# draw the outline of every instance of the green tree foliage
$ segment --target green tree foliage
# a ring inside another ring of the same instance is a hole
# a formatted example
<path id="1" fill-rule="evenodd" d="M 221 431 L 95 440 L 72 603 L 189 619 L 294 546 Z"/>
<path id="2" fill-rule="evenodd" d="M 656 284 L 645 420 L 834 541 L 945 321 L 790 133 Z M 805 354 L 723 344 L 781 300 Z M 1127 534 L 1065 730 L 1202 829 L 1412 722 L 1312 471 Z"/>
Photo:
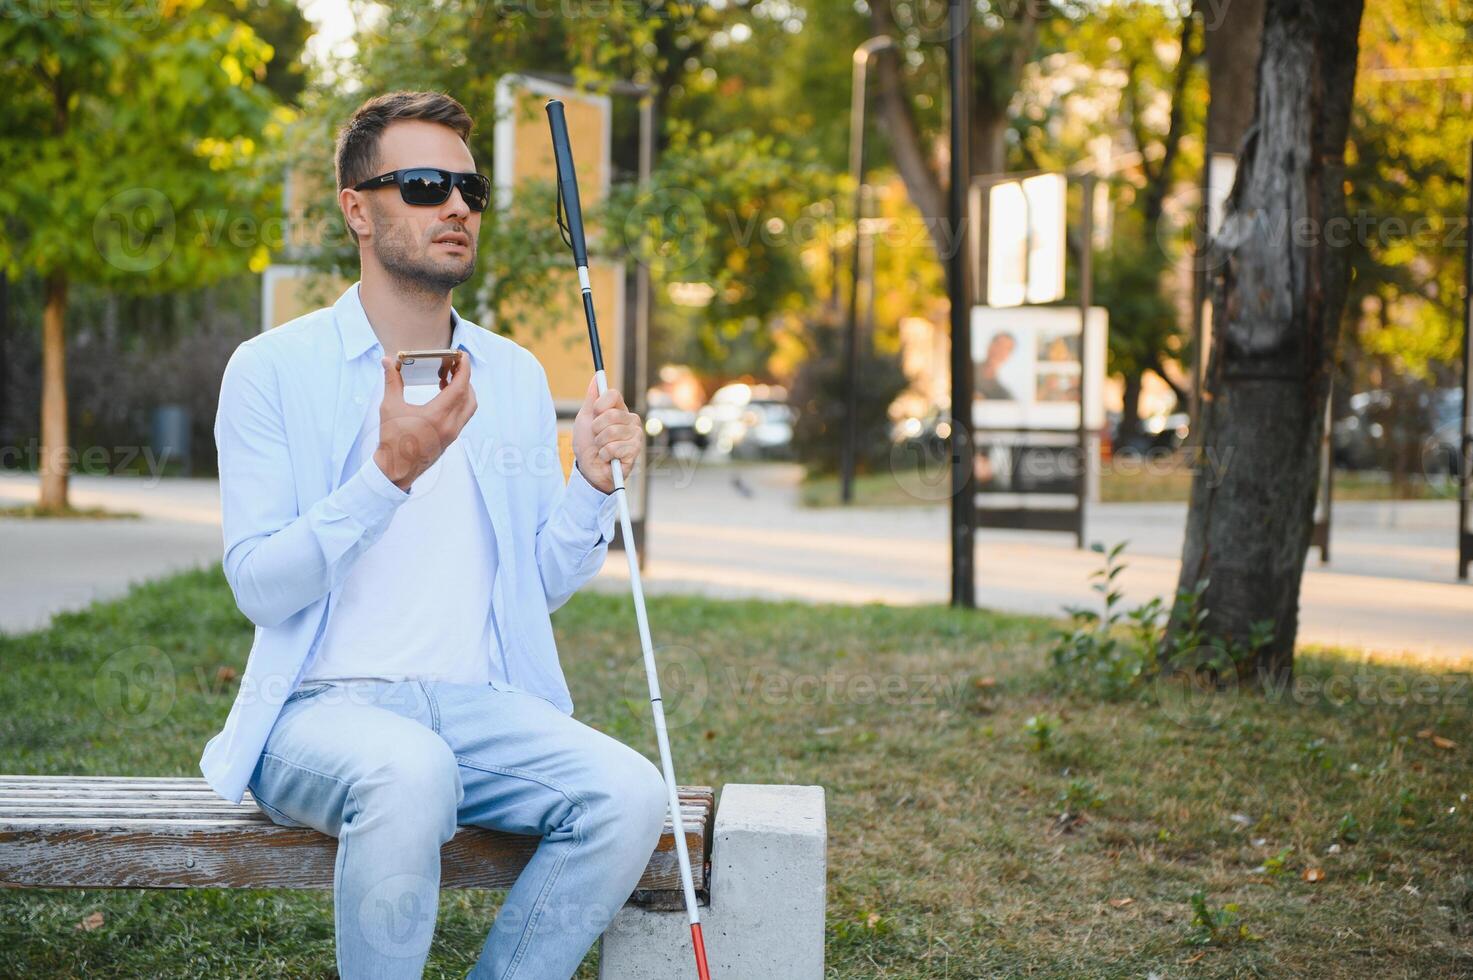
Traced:
<path id="1" fill-rule="evenodd" d="M 229 228 L 232 221 L 255 222 L 265 212 L 276 183 L 255 166 L 265 142 L 290 118 L 261 83 L 273 52 L 247 25 L 185 1 L 152 20 L 118 10 L 115 15 L 32 13 L 30 5 L 16 5 L 0 21 L 0 85 L 6 93 L 0 123 L 0 212 L 6 216 L 6 234 L 0 240 L 0 262 L 9 274 L 64 272 L 71 280 L 95 282 L 123 292 L 152 292 L 193 286 L 264 262 L 268 253 L 253 229 Z"/>
<path id="2" fill-rule="evenodd" d="M 1182 326 L 1170 293 L 1190 289 L 1189 278 L 1171 275 L 1189 256 L 1190 236 L 1175 233 L 1176 218 L 1166 212 L 1169 199 L 1202 167 L 1200 142 L 1183 138 L 1189 133 L 1200 134 L 1205 126 L 1205 73 L 1198 68 L 1202 46 L 1199 18 L 1188 3 L 1158 3 L 1147 0 L 1108 0 L 1083 19 L 1049 22 L 1044 40 L 1051 52 L 1036 68 L 1037 76 L 1026 81 L 1016 125 L 1029 166 L 1056 170 L 1095 160 L 1116 171 L 1107 178 L 1112 218 L 1108 246 L 1095 250 L 1095 301 L 1109 311 L 1109 370 L 1125 379 L 1125 434 L 1133 430 L 1142 375 L 1150 370 L 1174 386 L 1165 366 L 1182 349 Z"/>
<path id="3" fill-rule="evenodd" d="M 202 10 L 246 23 L 259 38 L 270 46 L 272 53 L 261 81 L 283 104 L 296 105 L 303 93 L 308 80 L 308 65 L 303 56 L 306 45 L 314 27 L 294 0 L 206 0 Z"/>
<path id="4" fill-rule="evenodd" d="M 813 190 L 829 187 L 829 178 L 808 153 L 801 154 L 784 140 L 739 129 L 722 138 L 678 124 L 658 171 L 647 190 L 628 188 L 611 202 L 609 226 L 622 230 L 626 246 L 649 262 L 658 281 L 707 283 L 712 294 L 698 325 L 698 366 L 727 373 L 760 373 L 777 343 L 770 326 L 775 318 L 800 311 L 813 300 L 812 280 L 801 264 L 802 247 L 827 231 L 820 210 L 809 206 Z"/>
<path id="5" fill-rule="evenodd" d="M 1473 132 L 1473 27 L 1463 4 L 1382 0 L 1367 6 L 1360 38 L 1359 75 L 1347 161 L 1351 228 L 1342 240 L 1350 243 L 1353 269 L 1344 352 L 1348 359 L 1384 363 L 1393 370 L 1436 382 L 1451 383 L 1462 339 L 1462 276 L 1469 240 L 1464 218 L 1468 191 L 1469 150 Z M 1348 370 L 1352 384 L 1365 383 L 1365 371 Z"/>
<path id="6" fill-rule="evenodd" d="M 0 266 L 11 279 L 29 274 L 45 282 L 42 507 L 66 507 L 67 441 L 64 349 L 66 297 L 69 283 L 90 283 L 123 293 L 154 293 L 198 286 L 248 268 L 263 268 L 269 254 L 259 224 L 277 187 L 256 165 L 262 147 L 288 117 L 262 82 L 273 52 L 245 23 L 203 9 L 199 0 L 161 7 L 13 6 L 0 21 L 0 172 L 0 212 L 5 222 L 0 241 Z"/>
<path id="7" fill-rule="evenodd" d="M 305 118 L 294 134 L 289 166 L 321 177 L 321 184 L 302 205 L 304 226 L 312 231 L 302 258 L 349 276 L 356 274 L 357 249 L 342 231 L 329 169 L 334 130 L 365 96 L 397 88 L 435 89 L 455 94 L 478 122 L 470 148 L 484 172 L 494 161 L 495 86 L 501 75 L 516 71 L 565 73 L 598 91 L 624 79 L 649 82 L 662 104 L 689 95 L 711 77 L 703 62 L 735 46 L 731 26 L 753 21 L 738 4 L 723 12 L 704 4 L 658 4 L 641 16 L 619 5 L 568 8 L 554 18 L 529 10 L 492 12 L 480 5 L 450 3 L 422 9 L 390 8 L 380 20 L 362 24 L 353 62 L 338 66 L 308 98 Z M 773 325 L 784 313 L 799 310 L 811 295 L 811 280 L 800 265 L 801 246 L 814 233 L 803 209 L 827 193 L 829 175 L 809 148 L 749 125 L 747 113 L 735 110 L 709 129 L 658 118 L 661 150 L 649 188 L 635 190 L 625 152 L 612 197 L 602 206 L 585 205 L 594 252 L 647 259 L 661 294 L 670 283 L 702 281 L 715 291 L 705 308 L 685 311 L 697 337 L 686 349 L 701 367 L 727 373 L 760 372 L 775 343 Z M 555 191 L 551 184 L 522 186 L 504 212 L 485 212 L 477 271 L 459 293 L 464 307 L 508 334 L 532 333 L 544 326 L 537 313 L 551 303 L 547 270 L 567 267 L 568 257 L 555 226 Z M 614 94 L 616 127 L 625 143 L 634 137 L 629 98 Z"/>

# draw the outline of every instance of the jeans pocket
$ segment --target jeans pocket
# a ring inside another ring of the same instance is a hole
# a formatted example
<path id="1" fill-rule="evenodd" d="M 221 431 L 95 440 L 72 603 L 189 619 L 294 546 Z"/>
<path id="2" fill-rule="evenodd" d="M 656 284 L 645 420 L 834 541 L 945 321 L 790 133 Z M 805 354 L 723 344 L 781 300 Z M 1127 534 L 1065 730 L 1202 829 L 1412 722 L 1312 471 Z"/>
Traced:
<path id="1" fill-rule="evenodd" d="M 300 686 L 287 697 L 284 704 L 291 704 L 297 701 L 312 697 L 327 690 L 331 685 L 326 682 L 319 682 Z"/>
<path id="2" fill-rule="evenodd" d="M 261 800 L 253 791 L 252 797 L 258 808 L 275 824 L 290 828 L 301 828 L 305 825 L 287 816 L 280 811 Z"/>

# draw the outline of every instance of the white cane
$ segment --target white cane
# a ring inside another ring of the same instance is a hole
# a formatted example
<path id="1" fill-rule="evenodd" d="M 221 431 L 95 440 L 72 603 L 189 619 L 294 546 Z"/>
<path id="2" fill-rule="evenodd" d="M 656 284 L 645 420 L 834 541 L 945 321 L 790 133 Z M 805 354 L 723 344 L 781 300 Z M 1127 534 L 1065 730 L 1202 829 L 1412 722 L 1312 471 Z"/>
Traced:
<path id="1" fill-rule="evenodd" d="M 681 811 L 641 580 L 621 461 L 615 457 L 611 462 L 614 492 L 618 497 L 618 511 L 646 674 L 657 742 L 675 837 L 676 850 L 699 980 L 710 980 Z M 576 178 L 562 101 L 554 99 L 546 103 L 557 171 L 560 213 L 566 212 L 565 238 L 574 253 L 594 365 L 597 390 L 602 396 L 607 386 L 591 291 L 585 235 Z"/>

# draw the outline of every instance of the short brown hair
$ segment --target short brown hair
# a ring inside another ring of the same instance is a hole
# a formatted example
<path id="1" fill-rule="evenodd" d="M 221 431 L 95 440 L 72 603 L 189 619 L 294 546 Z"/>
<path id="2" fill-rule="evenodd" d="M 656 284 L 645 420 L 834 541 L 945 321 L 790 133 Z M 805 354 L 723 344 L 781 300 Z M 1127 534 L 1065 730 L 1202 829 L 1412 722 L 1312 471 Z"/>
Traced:
<path id="1" fill-rule="evenodd" d="M 474 124 L 467 110 L 459 101 L 444 93 L 428 91 L 395 91 L 371 98 L 356 109 L 338 133 L 335 152 L 335 170 L 338 190 L 353 186 L 374 176 L 380 136 L 391 121 L 414 119 L 439 123 L 451 128 L 468 144 Z M 357 235 L 349 228 L 350 235 L 357 241 Z"/>
<path id="2" fill-rule="evenodd" d="M 413 91 L 396 91 L 374 97 L 358 107 L 339 132 L 336 144 L 336 175 L 338 188 L 350 187 L 373 176 L 379 138 L 390 122 L 405 119 L 420 119 L 443 124 L 453 129 L 467 144 L 473 127 L 473 121 L 464 106 L 454 98 L 439 92 Z"/>

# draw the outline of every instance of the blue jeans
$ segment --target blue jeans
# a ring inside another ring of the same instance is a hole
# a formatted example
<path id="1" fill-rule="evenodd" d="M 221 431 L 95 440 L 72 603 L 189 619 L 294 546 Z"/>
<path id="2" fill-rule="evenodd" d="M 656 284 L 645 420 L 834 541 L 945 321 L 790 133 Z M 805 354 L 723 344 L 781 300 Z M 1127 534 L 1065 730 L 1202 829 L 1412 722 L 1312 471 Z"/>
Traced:
<path id="1" fill-rule="evenodd" d="M 339 838 L 333 886 L 338 969 L 343 979 L 421 977 L 438 909 L 441 847 L 461 823 L 541 837 L 535 854 L 508 893 L 470 977 L 480 980 L 567 978 L 634 889 L 659 838 L 668 806 L 661 771 L 637 751 L 559 711 L 551 702 L 517 689 L 433 682 L 346 681 L 308 684 L 291 695 L 269 737 L 249 786 L 259 806 L 278 824 L 310 827 Z"/>

